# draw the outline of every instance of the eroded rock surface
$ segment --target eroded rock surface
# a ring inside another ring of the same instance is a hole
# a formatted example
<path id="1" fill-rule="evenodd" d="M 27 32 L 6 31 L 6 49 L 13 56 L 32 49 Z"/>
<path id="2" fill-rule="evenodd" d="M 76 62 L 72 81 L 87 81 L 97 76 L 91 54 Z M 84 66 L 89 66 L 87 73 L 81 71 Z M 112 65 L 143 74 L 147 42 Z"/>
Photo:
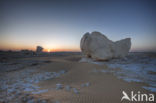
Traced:
<path id="1" fill-rule="evenodd" d="M 110 40 L 104 35 L 99 32 L 92 32 L 91 34 L 89 33 L 84 34 L 84 35 L 81 40 L 80 45 L 81 50 L 84 55 L 89 58 L 91 58 L 95 60 L 108 60 L 114 58 L 118 58 L 125 57 L 128 53 L 130 49 L 131 45 L 131 39 L 129 38 L 124 39 L 114 42 Z"/>

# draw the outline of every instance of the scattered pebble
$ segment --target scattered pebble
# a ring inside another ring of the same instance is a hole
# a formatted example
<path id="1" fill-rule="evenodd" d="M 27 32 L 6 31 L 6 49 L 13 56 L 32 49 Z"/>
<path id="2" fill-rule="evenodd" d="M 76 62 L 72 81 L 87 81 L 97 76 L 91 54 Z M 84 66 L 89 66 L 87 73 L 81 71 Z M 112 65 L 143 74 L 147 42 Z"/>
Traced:
<path id="1" fill-rule="evenodd" d="M 63 87 L 63 85 L 58 83 L 57 85 L 56 83 L 56 90 L 62 89 Z"/>
<path id="2" fill-rule="evenodd" d="M 64 70 L 60 70 L 59 73 L 61 74 L 65 74 L 67 72 Z"/>
<path id="3" fill-rule="evenodd" d="M 32 92 L 32 94 L 38 94 L 48 92 L 48 89 L 42 89 L 44 90 L 39 90 L 35 92 Z"/>
<path id="4" fill-rule="evenodd" d="M 90 83 L 88 82 L 84 84 L 86 85 L 86 87 L 90 86 Z"/>
<path id="5" fill-rule="evenodd" d="M 65 86 L 66 91 L 70 91 L 71 89 L 72 88 L 68 85 Z"/>
<path id="6" fill-rule="evenodd" d="M 73 88 L 73 90 L 75 94 L 79 94 L 79 91 L 75 88 Z"/>
<path id="7" fill-rule="evenodd" d="M 36 85 L 33 84 L 45 80 L 60 77 L 62 75 L 66 73 L 66 71 L 65 70 L 61 70 L 57 72 L 38 72 L 37 68 L 35 67 L 34 67 L 30 69 L 24 69 L 20 71 L 16 72 L 13 73 L 13 76 L 9 76 L 9 74 L 5 74 L 0 80 L 0 91 L 3 91 L 0 94 L 0 99 L 2 96 L 2 100 L 1 98 L 0 101 L 7 101 L 7 103 L 9 103 L 14 100 L 15 102 L 19 102 L 19 97 L 18 99 L 14 99 L 22 95 L 25 97 L 21 97 L 21 101 L 31 103 L 33 103 L 33 100 L 24 92 L 29 92 L 31 94 L 38 94 L 43 93 L 48 91 L 47 89 L 41 90 L 40 91 L 40 87 Z M 62 85 L 58 84 L 57 85 L 57 89 L 62 89 L 63 87 Z M 7 92 L 7 97 L 6 94 L 6 90 Z M 6 77 L 8 78 L 5 78 Z"/>
<path id="8" fill-rule="evenodd" d="M 90 82 L 86 82 L 88 83 L 81 84 L 81 87 L 86 87 L 90 86 Z"/>

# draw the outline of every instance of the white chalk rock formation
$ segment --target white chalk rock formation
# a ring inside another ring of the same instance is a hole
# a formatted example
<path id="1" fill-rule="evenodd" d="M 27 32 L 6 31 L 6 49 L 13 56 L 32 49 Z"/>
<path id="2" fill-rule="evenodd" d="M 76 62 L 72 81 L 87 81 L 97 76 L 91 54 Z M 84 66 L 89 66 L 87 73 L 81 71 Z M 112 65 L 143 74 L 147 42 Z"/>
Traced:
<path id="1" fill-rule="evenodd" d="M 36 53 L 38 53 L 38 54 L 43 52 L 43 47 L 39 46 L 38 46 L 36 48 Z"/>
<path id="2" fill-rule="evenodd" d="M 84 35 L 81 40 L 80 45 L 81 50 L 82 52 L 85 56 L 85 57 L 94 59 L 95 60 L 108 60 L 114 58 L 118 58 L 125 57 L 128 53 L 130 49 L 131 45 L 131 39 L 129 38 L 123 39 L 119 41 L 114 42 L 110 40 L 104 35 L 99 32 L 92 32 L 91 34 L 89 33 L 84 34 Z"/>

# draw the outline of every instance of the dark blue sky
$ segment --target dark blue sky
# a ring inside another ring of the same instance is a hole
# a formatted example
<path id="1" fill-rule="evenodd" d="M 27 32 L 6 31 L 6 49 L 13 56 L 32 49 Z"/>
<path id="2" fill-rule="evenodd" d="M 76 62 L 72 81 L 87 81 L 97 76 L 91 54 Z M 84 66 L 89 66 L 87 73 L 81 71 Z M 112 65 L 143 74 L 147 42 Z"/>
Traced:
<path id="1" fill-rule="evenodd" d="M 1 49 L 34 49 L 35 45 L 40 45 L 47 49 L 56 50 L 79 50 L 79 43 L 81 38 L 85 32 L 99 31 L 106 35 L 109 38 L 114 41 L 128 37 L 132 37 L 132 51 L 156 51 L 156 40 L 155 42 L 156 34 L 156 4 L 155 0 L 93 0 L 47 0 L 14 0 L 10 1 L 4 0 L 6 1 L 0 1 L 0 6 L 1 10 L 0 14 L 1 16 L 0 20 L 1 24 L 0 35 L 0 45 Z"/>

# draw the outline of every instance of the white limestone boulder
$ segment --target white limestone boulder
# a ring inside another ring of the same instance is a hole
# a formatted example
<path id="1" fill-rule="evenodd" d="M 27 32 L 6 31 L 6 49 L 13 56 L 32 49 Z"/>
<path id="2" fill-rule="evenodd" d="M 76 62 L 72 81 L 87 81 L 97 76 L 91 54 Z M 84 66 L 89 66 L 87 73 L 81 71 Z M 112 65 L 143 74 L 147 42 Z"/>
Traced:
<path id="1" fill-rule="evenodd" d="M 128 53 L 130 49 L 131 45 L 131 39 L 129 38 L 123 39 L 119 41 L 114 42 L 110 40 L 104 35 L 99 32 L 92 32 L 91 34 L 89 33 L 84 34 L 84 35 L 81 40 L 80 45 L 81 50 L 84 56 L 88 58 L 91 58 L 95 60 L 108 60 L 114 58 L 118 58 L 125 57 Z"/>

